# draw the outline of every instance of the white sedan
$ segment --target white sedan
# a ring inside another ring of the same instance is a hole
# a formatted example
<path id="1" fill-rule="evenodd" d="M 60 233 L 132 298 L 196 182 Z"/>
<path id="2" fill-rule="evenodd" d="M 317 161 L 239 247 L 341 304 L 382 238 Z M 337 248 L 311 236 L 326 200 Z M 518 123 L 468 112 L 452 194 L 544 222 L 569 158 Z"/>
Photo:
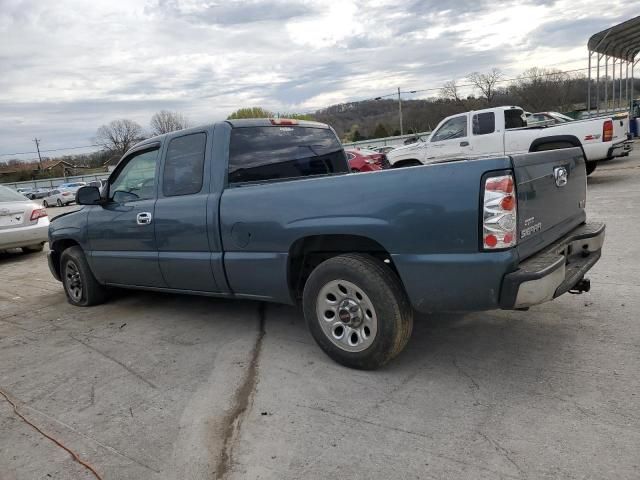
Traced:
<path id="1" fill-rule="evenodd" d="M 49 219 L 45 209 L 36 203 L 27 199 L 22 195 L 4 186 L 0 186 L 0 250 L 20 248 L 26 253 L 31 252 L 41 251 L 48 236 Z"/>
<path id="2" fill-rule="evenodd" d="M 49 191 L 43 199 L 43 206 L 46 208 L 56 205 L 60 207 L 67 205 L 75 201 L 76 192 L 72 190 L 62 189 L 56 188 L 56 189 Z"/>

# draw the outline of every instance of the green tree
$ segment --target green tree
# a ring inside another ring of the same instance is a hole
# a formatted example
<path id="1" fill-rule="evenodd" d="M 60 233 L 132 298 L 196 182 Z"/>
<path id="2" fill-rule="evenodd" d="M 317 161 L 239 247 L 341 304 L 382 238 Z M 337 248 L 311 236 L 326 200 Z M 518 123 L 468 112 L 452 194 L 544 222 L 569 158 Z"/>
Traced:
<path id="1" fill-rule="evenodd" d="M 237 110 L 227 117 L 227 119 L 236 119 L 259 118 L 267 118 L 274 117 L 274 113 L 265 109 L 261 107 L 251 107 L 247 108 L 241 108 Z"/>
<path id="2" fill-rule="evenodd" d="M 383 124 L 379 123 L 378 123 L 375 129 L 373 134 L 373 138 L 382 138 L 387 137 L 389 136 L 388 132 L 386 128 Z"/>
<path id="3" fill-rule="evenodd" d="M 355 142 L 366 139 L 365 137 L 360 134 L 359 130 L 356 129 L 352 134 L 351 136 L 351 140 L 354 142 Z"/>
<path id="4" fill-rule="evenodd" d="M 311 114 L 305 114 L 287 113 L 283 113 L 278 115 L 281 118 L 292 119 L 301 120 L 305 120 L 314 121 L 315 119 L 313 115 Z"/>

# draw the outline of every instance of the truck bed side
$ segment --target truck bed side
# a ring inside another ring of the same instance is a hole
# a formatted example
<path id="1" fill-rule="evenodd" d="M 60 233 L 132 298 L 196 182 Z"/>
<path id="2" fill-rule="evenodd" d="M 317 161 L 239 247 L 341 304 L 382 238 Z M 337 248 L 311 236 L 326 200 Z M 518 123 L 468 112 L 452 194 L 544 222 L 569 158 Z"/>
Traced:
<path id="1" fill-rule="evenodd" d="M 314 236 L 338 236 L 345 235 L 363 237 L 377 244 L 389 254 L 415 308 L 451 308 L 462 309 L 495 308 L 498 301 L 501 273 L 511 270 L 518 260 L 515 250 L 500 252 L 479 252 L 479 214 L 481 179 L 486 172 L 511 168 L 510 157 L 467 160 L 365 174 L 347 175 L 248 185 L 226 189 L 221 197 L 220 214 L 225 269 L 231 291 L 240 296 L 262 298 L 288 303 L 293 301 L 289 273 L 290 254 L 295 243 Z M 429 292 L 434 296 L 425 299 L 423 292 Z"/>

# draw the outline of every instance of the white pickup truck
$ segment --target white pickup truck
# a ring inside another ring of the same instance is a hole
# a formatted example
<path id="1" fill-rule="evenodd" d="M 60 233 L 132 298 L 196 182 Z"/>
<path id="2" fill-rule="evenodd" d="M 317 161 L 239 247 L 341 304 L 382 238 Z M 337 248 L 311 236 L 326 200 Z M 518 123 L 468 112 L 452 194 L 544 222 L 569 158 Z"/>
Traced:
<path id="1" fill-rule="evenodd" d="M 604 117 L 568 122 L 560 124 L 528 127 L 523 109 L 513 106 L 508 106 L 468 112 L 447 117 L 436 128 L 429 139 L 398 148 L 386 153 L 391 167 L 402 167 L 433 163 L 458 158 L 506 155 L 579 146 L 583 149 L 586 161 L 587 174 L 593 173 L 599 161 L 627 154 L 633 146 L 627 137 L 628 125 L 628 116 Z"/>

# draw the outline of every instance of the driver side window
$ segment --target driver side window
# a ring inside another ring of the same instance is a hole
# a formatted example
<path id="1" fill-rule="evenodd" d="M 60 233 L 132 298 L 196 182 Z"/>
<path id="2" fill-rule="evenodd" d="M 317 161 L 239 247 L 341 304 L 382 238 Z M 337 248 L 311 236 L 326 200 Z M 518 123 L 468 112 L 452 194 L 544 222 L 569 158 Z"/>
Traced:
<path id="1" fill-rule="evenodd" d="M 454 117 L 444 123 L 435 133 L 431 138 L 431 142 L 441 141 L 445 140 L 463 138 L 467 136 L 467 115 Z"/>
<path id="2" fill-rule="evenodd" d="M 141 152 L 129 158 L 124 166 L 115 178 L 110 182 L 109 193 L 111 199 L 118 203 L 129 202 L 141 200 L 150 199 L 154 197 L 156 182 L 156 169 L 158 153 L 158 148 Z"/>

